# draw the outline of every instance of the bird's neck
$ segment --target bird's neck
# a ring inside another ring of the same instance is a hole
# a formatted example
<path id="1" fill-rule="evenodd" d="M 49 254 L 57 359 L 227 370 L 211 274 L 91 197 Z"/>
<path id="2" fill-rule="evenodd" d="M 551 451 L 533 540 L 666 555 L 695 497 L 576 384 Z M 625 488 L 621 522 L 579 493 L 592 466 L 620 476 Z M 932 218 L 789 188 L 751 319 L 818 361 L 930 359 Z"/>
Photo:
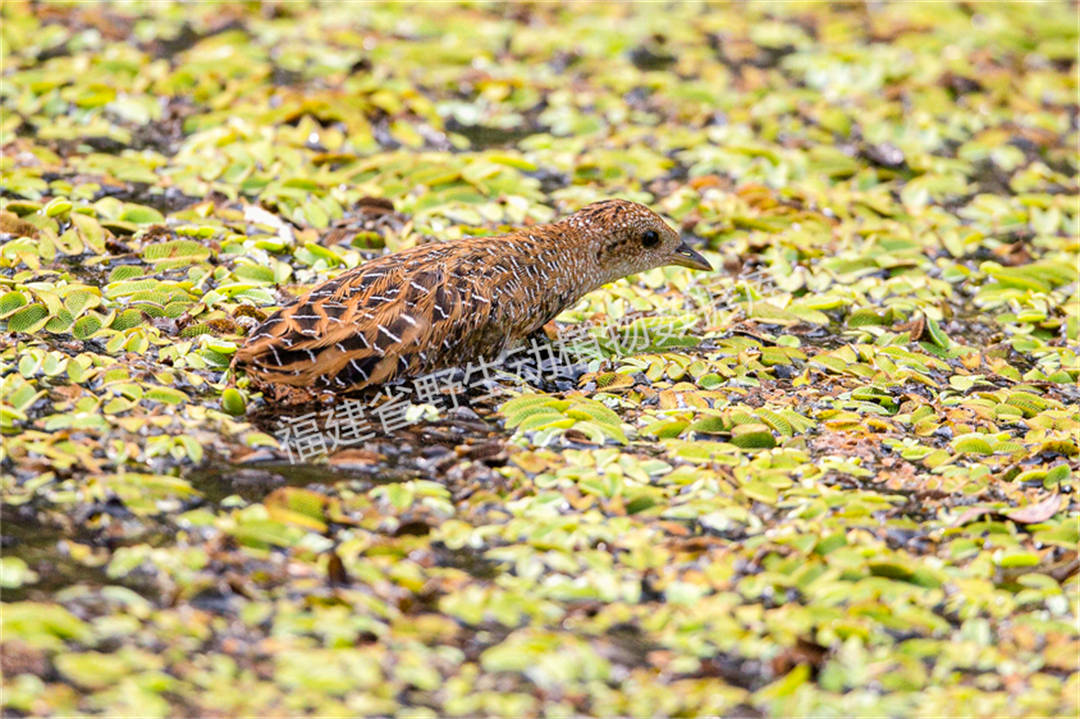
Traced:
<path id="1" fill-rule="evenodd" d="M 519 233 L 519 253 L 529 265 L 527 271 L 523 268 L 518 276 L 533 304 L 530 314 L 543 317 L 545 322 L 551 319 L 586 294 L 609 280 L 604 276 L 589 238 L 583 236 L 579 230 L 562 222 Z"/>
<path id="2" fill-rule="evenodd" d="M 543 268 L 541 280 L 555 294 L 573 294 L 576 299 L 609 281 L 599 264 L 593 238 L 582 233 L 580 229 L 562 222 L 545 227 L 542 234 L 533 233 L 529 235 L 536 260 Z"/>

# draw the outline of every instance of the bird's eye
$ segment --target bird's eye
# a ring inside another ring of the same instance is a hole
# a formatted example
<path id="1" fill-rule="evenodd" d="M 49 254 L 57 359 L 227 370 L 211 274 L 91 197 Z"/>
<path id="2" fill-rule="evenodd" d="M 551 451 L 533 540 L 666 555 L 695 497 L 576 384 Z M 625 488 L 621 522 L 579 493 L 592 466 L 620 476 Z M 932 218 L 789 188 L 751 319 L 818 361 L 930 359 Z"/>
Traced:
<path id="1" fill-rule="evenodd" d="M 641 239 L 642 247 L 649 248 L 656 246 L 660 242 L 660 238 L 658 232 L 654 230 L 648 230 L 642 235 Z"/>

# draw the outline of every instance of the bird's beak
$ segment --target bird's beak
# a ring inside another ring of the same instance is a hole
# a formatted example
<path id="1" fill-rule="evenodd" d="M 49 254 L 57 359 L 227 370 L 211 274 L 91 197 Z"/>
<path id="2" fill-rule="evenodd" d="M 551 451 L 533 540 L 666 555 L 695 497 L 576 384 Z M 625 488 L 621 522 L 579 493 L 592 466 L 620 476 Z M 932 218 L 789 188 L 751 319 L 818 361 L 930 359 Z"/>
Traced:
<path id="1" fill-rule="evenodd" d="M 710 271 L 713 269 L 709 262 L 700 254 L 689 246 L 684 239 L 674 251 L 668 264 L 673 264 L 695 269 Z"/>

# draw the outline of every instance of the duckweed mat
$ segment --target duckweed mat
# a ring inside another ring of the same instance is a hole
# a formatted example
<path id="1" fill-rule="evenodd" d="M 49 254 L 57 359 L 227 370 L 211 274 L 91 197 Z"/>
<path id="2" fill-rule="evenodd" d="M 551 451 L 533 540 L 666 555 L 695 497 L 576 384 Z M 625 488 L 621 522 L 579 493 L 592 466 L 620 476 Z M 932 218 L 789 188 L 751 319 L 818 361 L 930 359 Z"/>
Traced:
<path id="1" fill-rule="evenodd" d="M 29 3 L 3 2 L 0 92 L 0 427 L 2 431 L 2 702 L 5 715 L 208 716 L 1076 716 L 1079 704 L 1077 473 L 1080 469 L 1076 6 L 1068 3 L 682 4 L 405 4 Z M 544 221 L 608 196 L 643 201 L 672 220 L 719 268 L 712 274 L 665 267 L 595 291 L 557 320 L 596 345 L 569 386 L 505 382 L 455 410 L 413 406 L 407 427 L 297 462 L 282 445 L 278 424 L 297 414 L 269 404 L 227 365 L 252 325 L 298 292 L 384 251 Z"/>

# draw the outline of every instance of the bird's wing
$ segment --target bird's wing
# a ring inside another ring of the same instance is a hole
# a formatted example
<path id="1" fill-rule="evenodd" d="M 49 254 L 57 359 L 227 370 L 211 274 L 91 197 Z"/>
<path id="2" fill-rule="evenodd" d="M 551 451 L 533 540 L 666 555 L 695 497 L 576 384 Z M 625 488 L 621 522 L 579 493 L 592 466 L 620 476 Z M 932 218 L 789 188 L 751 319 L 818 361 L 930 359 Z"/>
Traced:
<path id="1" fill-rule="evenodd" d="M 235 360 L 263 382 L 348 389 L 384 382 L 402 374 L 413 375 L 462 362 L 485 352 L 498 337 L 488 337 L 494 304 L 464 268 L 471 259 L 467 248 L 430 245 L 415 250 L 379 258 L 321 285 L 273 315 L 254 332 Z"/>

